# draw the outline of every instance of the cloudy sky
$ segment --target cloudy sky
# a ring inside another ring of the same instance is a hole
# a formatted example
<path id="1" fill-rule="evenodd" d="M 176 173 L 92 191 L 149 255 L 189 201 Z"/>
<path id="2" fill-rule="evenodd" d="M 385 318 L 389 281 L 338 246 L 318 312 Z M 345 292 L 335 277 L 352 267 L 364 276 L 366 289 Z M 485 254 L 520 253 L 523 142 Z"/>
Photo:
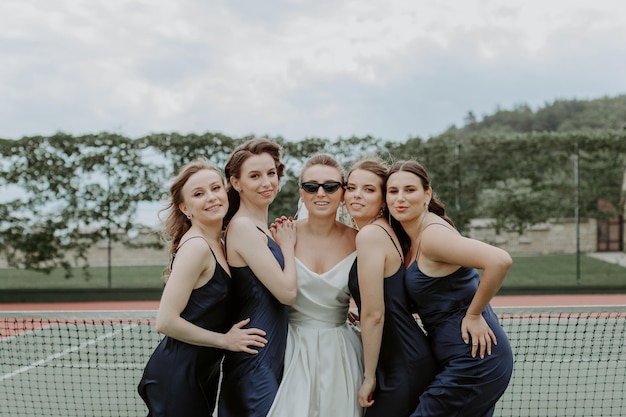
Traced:
<path id="1" fill-rule="evenodd" d="M 134 138 L 156 132 L 200 133 L 219 132 L 236 137 L 249 134 L 279 136 L 293 141 L 315 136 L 329 139 L 366 134 L 387 140 L 404 140 L 415 135 L 424 138 L 440 133 L 453 124 L 460 126 L 469 110 L 480 116 L 526 103 L 534 109 L 557 99 L 587 99 L 626 94 L 626 3 L 622 0 L 360 0 L 356 1 L 330 0 L 1 0 L 0 11 L 0 138 L 46 135 L 61 131 L 75 135 L 108 131 Z"/>

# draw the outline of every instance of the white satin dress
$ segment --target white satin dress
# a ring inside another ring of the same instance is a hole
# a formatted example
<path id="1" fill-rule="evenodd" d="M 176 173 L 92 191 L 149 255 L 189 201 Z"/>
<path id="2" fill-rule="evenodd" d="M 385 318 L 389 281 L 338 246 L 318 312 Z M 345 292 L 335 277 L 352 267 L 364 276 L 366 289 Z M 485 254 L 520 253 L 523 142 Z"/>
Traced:
<path id="1" fill-rule="evenodd" d="M 356 258 L 356 252 L 354 252 L 323 274 L 316 274 L 296 258 L 298 289 L 296 302 L 289 310 L 289 324 L 283 378 L 268 417 L 359 417 L 363 415 L 363 410 L 358 404 L 357 394 L 363 379 L 363 370 L 362 346 L 360 335 L 347 323 L 346 319 L 349 308 L 350 295 L 347 284 L 349 271 Z"/>

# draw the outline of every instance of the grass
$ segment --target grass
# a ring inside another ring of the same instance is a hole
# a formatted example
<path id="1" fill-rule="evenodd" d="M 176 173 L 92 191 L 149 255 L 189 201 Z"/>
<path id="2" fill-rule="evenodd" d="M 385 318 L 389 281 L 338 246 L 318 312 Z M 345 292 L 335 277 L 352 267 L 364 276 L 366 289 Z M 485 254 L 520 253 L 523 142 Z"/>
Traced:
<path id="1" fill-rule="evenodd" d="M 111 283 L 109 287 L 108 268 L 104 267 L 92 267 L 88 269 L 90 276 L 87 277 L 82 269 L 73 270 L 73 277 L 65 278 L 65 271 L 61 269 L 55 269 L 49 274 L 34 271 L 8 268 L 0 270 L 0 289 L 79 289 L 128 288 L 162 288 L 163 284 L 161 277 L 163 266 L 134 266 L 130 267 L 111 267 Z"/>
<path id="2" fill-rule="evenodd" d="M 626 288 L 626 268 L 582 255 L 580 259 L 580 282 L 577 281 L 576 255 L 551 255 L 547 256 L 526 256 L 514 257 L 513 265 L 502 289 L 526 288 L 571 287 L 575 286 L 588 287 L 600 286 L 607 287 Z M 93 267 L 88 269 L 92 277 L 87 278 L 81 269 L 75 269 L 73 278 L 64 278 L 64 270 L 55 270 L 49 275 L 32 271 L 12 269 L 0 269 L 0 289 L 98 289 L 109 288 L 107 267 Z M 111 272 L 111 288 L 125 289 L 130 288 L 162 288 L 163 282 L 161 278 L 163 266 L 137 266 L 133 267 L 112 267 Z"/>
<path id="3" fill-rule="evenodd" d="M 522 256 L 513 258 L 513 265 L 502 288 L 513 287 L 544 287 L 591 286 L 626 287 L 626 268 L 618 265 L 606 262 L 584 255 L 580 255 L 580 269 L 578 275 L 576 254 L 568 255 Z"/>

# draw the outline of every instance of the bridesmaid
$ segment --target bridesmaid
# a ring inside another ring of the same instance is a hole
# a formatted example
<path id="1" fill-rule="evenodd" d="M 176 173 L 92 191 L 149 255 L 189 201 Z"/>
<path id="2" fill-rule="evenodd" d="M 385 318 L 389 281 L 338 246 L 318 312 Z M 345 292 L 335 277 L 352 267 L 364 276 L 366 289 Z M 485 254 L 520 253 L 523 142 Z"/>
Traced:
<path id="1" fill-rule="evenodd" d="M 366 159 L 354 164 L 348 174 L 344 199 L 348 211 L 359 230 L 356 240 L 358 258 L 350 271 L 349 288 L 359 310 L 364 354 L 364 378 L 359 391 L 359 404 L 367 408 L 366 416 L 389 416 L 406 417 L 416 408 L 420 394 L 433 379 L 436 371 L 436 363 L 424 334 L 411 313 L 411 309 L 404 285 L 404 255 L 401 251 L 399 242 L 387 219 L 388 215 L 385 202 L 385 185 L 387 167 L 377 159 Z"/>
<path id="2" fill-rule="evenodd" d="M 421 396 L 412 417 L 427 417 L 446 416 L 489 417 L 493 415 L 495 404 L 506 390 L 512 374 L 513 358 L 511 347 L 495 313 L 489 303 L 500 287 L 512 263 L 510 256 L 503 250 L 479 241 L 461 236 L 445 213 L 444 207 L 434 196 L 428 175 L 423 167 L 415 161 L 400 161 L 392 166 L 388 175 L 386 201 L 394 220 L 393 225 L 403 246 L 409 249 L 407 258 L 406 287 L 416 310 L 424 324 L 441 370 Z M 483 269 L 481 278 L 475 268 Z"/>
<path id="3" fill-rule="evenodd" d="M 156 321 L 156 330 L 166 335 L 155 350 L 147 364 L 138 387 L 139 394 L 148 406 L 150 416 L 209 416 L 215 407 L 219 376 L 219 366 L 223 356 L 223 349 L 254 355 L 257 351 L 248 345 L 251 340 L 254 347 L 259 348 L 265 345 L 264 332 L 257 329 L 242 329 L 250 320 L 242 320 L 228 331 L 231 282 L 221 240 L 222 221 L 228 209 L 228 202 L 222 174 L 205 159 L 198 159 L 184 166 L 170 187 L 171 201 L 164 210 L 169 210 L 164 229 L 165 238 L 170 241 L 170 263 Z"/>
<path id="4" fill-rule="evenodd" d="M 280 146 L 265 139 L 252 139 L 237 147 L 230 156 L 225 167 L 225 174 L 231 183 L 228 192 L 230 207 L 225 219 L 226 233 L 226 253 L 233 279 L 233 305 L 235 321 L 250 317 L 250 325 L 263 329 L 266 333 L 267 343 L 256 356 L 246 352 L 228 352 L 223 363 L 223 376 L 218 411 L 220 417 L 266 416 L 271 406 L 282 378 L 287 332 L 287 306 L 296 302 L 296 275 L 294 253 L 296 237 L 295 223 L 287 218 L 270 232 L 268 228 L 268 208 L 278 193 L 280 180 L 284 171 L 284 165 L 280 160 Z M 251 346 L 257 346 L 255 341 L 251 340 Z"/>

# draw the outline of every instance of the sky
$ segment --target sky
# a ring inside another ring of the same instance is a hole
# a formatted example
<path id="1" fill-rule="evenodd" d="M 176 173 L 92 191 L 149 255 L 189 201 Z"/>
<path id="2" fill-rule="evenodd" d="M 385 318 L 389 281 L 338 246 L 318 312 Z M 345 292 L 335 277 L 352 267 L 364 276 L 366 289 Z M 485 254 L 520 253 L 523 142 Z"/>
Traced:
<path id="1" fill-rule="evenodd" d="M 401 141 L 418 136 L 425 139 L 441 133 L 453 124 L 459 127 L 470 110 L 478 117 L 525 104 L 535 109 L 559 99 L 589 99 L 626 94 L 626 3 L 622 0 L 357 0 L 267 0 L 1 0 L 0 5 L 0 138 L 10 139 L 63 132 L 74 135 L 109 132 L 135 138 L 155 133 L 175 132 L 181 134 L 217 132 L 234 137 L 249 135 L 280 137 L 294 141 L 314 137 L 330 139 L 369 135 L 385 140 Z"/>

